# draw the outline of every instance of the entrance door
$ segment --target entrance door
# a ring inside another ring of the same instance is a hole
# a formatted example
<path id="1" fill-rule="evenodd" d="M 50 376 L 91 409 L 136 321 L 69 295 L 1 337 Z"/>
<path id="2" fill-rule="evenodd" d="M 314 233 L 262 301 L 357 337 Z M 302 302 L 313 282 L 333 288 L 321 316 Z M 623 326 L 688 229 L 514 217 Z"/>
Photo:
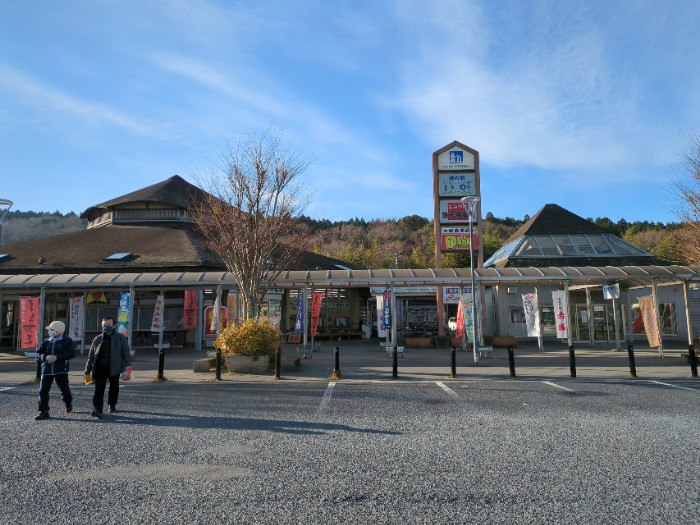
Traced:
<path id="1" fill-rule="evenodd" d="M 574 317 L 575 339 L 580 342 L 590 341 L 588 320 L 589 318 L 586 304 L 576 304 L 574 310 Z"/>
<path id="2" fill-rule="evenodd" d="M 611 341 L 615 340 L 614 325 L 614 317 L 611 305 L 605 304 L 592 304 L 593 316 L 590 326 L 593 330 L 593 341 Z M 575 307 L 575 336 L 577 341 L 582 342 L 586 342 L 590 341 L 590 337 L 587 304 L 577 304 Z"/>
<path id="3" fill-rule="evenodd" d="M 0 322 L 0 348 L 15 350 L 18 346 L 19 307 L 19 302 L 3 302 L 0 306 L 0 313 L 1 317 Z"/>

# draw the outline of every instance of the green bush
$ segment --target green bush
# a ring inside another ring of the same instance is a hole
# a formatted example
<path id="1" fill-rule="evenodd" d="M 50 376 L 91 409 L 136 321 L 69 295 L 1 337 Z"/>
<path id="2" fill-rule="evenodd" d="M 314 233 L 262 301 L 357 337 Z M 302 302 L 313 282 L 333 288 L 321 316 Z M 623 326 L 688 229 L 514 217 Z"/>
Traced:
<path id="1" fill-rule="evenodd" d="M 269 323 L 266 319 L 258 318 L 254 319 L 250 319 L 238 326 L 229 326 L 223 330 L 213 345 L 225 354 L 240 355 L 268 355 L 273 356 L 279 344 L 280 338 L 280 333 L 278 329 Z"/>

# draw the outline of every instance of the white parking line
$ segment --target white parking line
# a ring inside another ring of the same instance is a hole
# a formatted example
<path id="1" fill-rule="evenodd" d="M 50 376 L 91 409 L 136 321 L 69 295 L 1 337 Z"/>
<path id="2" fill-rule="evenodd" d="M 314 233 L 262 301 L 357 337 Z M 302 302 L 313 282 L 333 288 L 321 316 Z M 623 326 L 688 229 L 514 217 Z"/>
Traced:
<path id="1" fill-rule="evenodd" d="M 4 391 L 13 389 L 15 387 L 0 387 L 0 391 Z"/>
<path id="2" fill-rule="evenodd" d="M 329 383 L 321 401 L 320 405 L 319 410 L 323 410 L 325 406 L 329 403 L 332 396 L 332 393 L 334 388 L 336 384 L 335 382 L 329 382 Z"/>
<path id="3" fill-rule="evenodd" d="M 654 380 L 650 380 L 648 381 L 652 383 L 670 387 L 680 389 L 698 392 L 700 390 L 692 388 L 681 386 Z"/>
<path id="4" fill-rule="evenodd" d="M 454 397 L 458 397 L 458 395 L 453 390 L 448 387 L 443 383 L 438 381 L 434 383 L 445 391 L 450 395 Z"/>
<path id="5" fill-rule="evenodd" d="M 574 390 L 548 381 L 542 381 L 542 383 L 547 385 L 555 387 L 566 391 L 573 392 L 574 392 Z"/>

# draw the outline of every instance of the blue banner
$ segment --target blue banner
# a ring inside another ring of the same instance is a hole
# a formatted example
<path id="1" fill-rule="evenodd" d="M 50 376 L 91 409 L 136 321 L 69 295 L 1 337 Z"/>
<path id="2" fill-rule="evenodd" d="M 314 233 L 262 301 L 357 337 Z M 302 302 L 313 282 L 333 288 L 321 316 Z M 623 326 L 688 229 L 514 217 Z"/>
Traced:
<path id="1" fill-rule="evenodd" d="M 304 291 L 300 291 L 297 315 L 295 324 L 294 333 L 304 333 L 304 318 L 305 296 Z"/>
<path id="2" fill-rule="evenodd" d="M 118 314 L 118 318 L 117 331 L 123 335 L 127 335 L 129 330 L 130 326 L 129 312 L 131 303 L 131 294 L 128 292 L 121 292 L 120 297 L 119 309 Z"/>
<path id="3" fill-rule="evenodd" d="M 387 330 L 391 328 L 391 290 L 385 290 L 383 297 L 383 318 L 381 319 L 382 323 L 382 329 Z"/>

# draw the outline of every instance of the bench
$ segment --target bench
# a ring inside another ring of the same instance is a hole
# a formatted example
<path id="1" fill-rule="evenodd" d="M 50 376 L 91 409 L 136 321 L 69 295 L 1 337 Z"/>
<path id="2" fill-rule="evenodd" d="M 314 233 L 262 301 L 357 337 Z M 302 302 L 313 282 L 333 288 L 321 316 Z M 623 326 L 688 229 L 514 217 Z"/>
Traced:
<path id="1" fill-rule="evenodd" d="M 402 358 L 403 358 L 404 350 L 404 346 L 398 346 L 396 347 L 397 351 L 397 355 Z M 393 350 L 393 346 L 388 346 L 390 347 L 386 347 L 386 353 L 387 357 L 391 357 Z"/>
<path id="2" fill-rule="evenodd" d="M 501 347 L 508 348 L 506 347 L 515 348 L 517 345 L 517 341 L 516 337 L 510 336 L 494 336 L 492 339 L 492 343 L 493 347 Z"/>
<path id="3" fill-rule="evenodd" d="M 212 367 L 215 367 L 215 363 L 216 359 L 214 358 L 205 358 L 201 359 L 194 360 L 193 365 L 193 373 L 209 373 Z"/>
<path id="4" fill-rule="evenodd" d="M 304 359 L 308 359 L 312 358 L 312 354 L 313 350 L 312 347 L 308 346 L 297 346 L 296 348 L 297 354 L 301 355 Z"/>

